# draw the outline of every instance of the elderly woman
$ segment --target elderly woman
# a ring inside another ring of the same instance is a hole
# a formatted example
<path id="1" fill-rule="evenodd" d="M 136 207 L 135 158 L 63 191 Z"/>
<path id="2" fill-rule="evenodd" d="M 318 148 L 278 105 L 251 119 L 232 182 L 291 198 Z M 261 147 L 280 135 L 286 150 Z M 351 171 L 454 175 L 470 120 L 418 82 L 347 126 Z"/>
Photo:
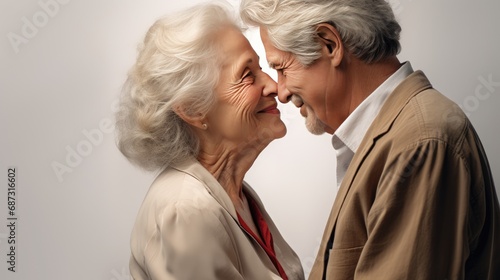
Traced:
<path id="1" fill-rule="evenodd" d="M 286 132 L 275 98 L 278 85 L 259 67 L 259 59 L 228 10 L 219 5 L 204 4 L 158 20 L 148 31 L 135 64 L 129 74 L 117 117 L 118 146 L 122 153 L 132 162 L 148 170 L 162 170 L 151 186 L 140 209 L 132 232 L 130 268 L 133 279 L 256 279 L 303 279 L 304 275 L 299 259 L 283 238 L 267 213 L 254 190 L 242 179 L 261 151 L 273 140 L 284 136 Z"/>

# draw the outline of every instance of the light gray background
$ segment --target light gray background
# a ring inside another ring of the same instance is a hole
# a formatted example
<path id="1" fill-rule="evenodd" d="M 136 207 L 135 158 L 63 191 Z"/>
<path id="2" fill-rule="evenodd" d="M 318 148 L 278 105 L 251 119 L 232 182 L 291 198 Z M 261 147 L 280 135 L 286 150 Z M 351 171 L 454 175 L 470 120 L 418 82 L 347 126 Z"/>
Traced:
<path id="1" fill-rule="evenodd" d="M 0 182 L 0 247 L 0 279 L 94 279 L 117 280 L 128 279 L 129 236 L 139 205 L 154 176 L 131 166 L 115 148 L 111 124 L 118 94 L 127 71 L 135 59 L 136 47 L 148 27 L 161 15 L 195 3 L 200 0 L 177 1 L 83 0 L 5 0 L 0 3 L 0 56 Z M 422 69 L 436 88 L 462 106 L 474 124 L 485 146 L 496 181 L 500 182 L 500 151 L 495 147 L 500 135 L 500 70 L 499 1 L 489 0 L 468 1 L 464 0 L 392 0 L 392 4 L 403 28 L 401 61 L 409 60 L 415 69 Z M 335 155 L 328 136 L 311 136 L 305 129 L 297 109 L 290 105 L 281 105 L 282 117 L 288 128 L 288 136 L 274 142 L 263 152 L 245 178 L 258 192 L 282 233 L 299 255 L 308 274 L 318 248 L 325 222 L 336 194 L 335 177 Z M 10 165 L 17 168 L 17 273 L 7 272 L 7 169 Z M 261 58 L 261 63 L 266 70 L 265 56 L 255 29 L 247 33 Z M 53 165 L 66 166 L 65 173 L 56 175 Z M 493 81 L 492 85 L 484 86 L 485 81 Z M 14 37 L 19 44 L 11 43 Z M 44 9 L 44 3 L 51 3 Z"/>

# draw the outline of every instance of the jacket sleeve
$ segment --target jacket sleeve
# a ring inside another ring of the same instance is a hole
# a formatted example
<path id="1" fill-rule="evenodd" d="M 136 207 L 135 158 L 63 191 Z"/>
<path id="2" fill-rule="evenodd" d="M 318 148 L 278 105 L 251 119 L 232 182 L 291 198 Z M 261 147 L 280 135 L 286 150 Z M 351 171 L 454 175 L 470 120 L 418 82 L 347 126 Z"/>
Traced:
<path id="1" fill-rule="evenodd" d="M 469 252 L 468 241 L 473 230 L 468 227 L 468 219 L 484 219 L 484 214 L 477 210 L 472 218 L 469 209 L 471 178 L 467 160 L 459 150 L 435 139 L 426 139 L 393 156 L 386 164 L 383 175 L 380 180 L 374 201 L 367 218 L 367 231 L 368 239 L 362 251 L 356 270 L 355 279 L 463 279 L 463 269 Z"/>
<path id="2" fill-rule="evenodd" d="M 243 279 L 239 271 L 239 259 L 233 245 L 234 240 L 232 239 L 223 216 L 216 211 L 223 209 L 215 209 L 194 203 L 189 200 L 177 202 L 173 205 L 167 206 L 158 218 L 156 231 L 149 241 L 145 249 L 145 266 L 150 279 L 159 280 L 182 279 Z"/>

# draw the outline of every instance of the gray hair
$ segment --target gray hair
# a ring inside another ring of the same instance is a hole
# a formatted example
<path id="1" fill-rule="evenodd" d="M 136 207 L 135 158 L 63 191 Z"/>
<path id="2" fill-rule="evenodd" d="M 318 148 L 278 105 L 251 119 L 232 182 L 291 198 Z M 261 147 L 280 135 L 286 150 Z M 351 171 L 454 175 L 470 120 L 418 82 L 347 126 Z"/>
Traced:
<path id="1" fill-rule="evenodd" d="M 400 49 L 399 37 L 401 29 L 389 4 L 384 0 L 242 0 L 240 7 L 240 13 L 243 20 L 247 24 L 266 28 L 272 43 L 278 49 L 293 53 L 301 63 L 306 66 L 311 64 L 320 57 L 320 46 L 316 33 L 316 26 L 321 23 L 329 23 L 337 29 L 348 52 L 367 63 L 376 62 L 399 53 Z"/>
<path id="2" fill-rule="evenodd" d="M 221 28 L 231 26 L 241 30 L 236 19 L 222 3 L 195 6 L 157 20 L 147 32 L 144 41 L 139 47 L 137 60 L 129 72 L 122 93 L 116 119 L 117 145 L 120 151 L 133 163 L 147 170 L 158 170 L 172 164 L 180 162 L 188 157 L 197 156 L 199 149 L 199 142 L 190 126 L 177 115 L 175 111 L 182 107 L 184 114 L 192 116 L 199 115 L 204 116 L 215 103 L 214 89 L 219 79 L 220 56 L 215 35 Z"/>

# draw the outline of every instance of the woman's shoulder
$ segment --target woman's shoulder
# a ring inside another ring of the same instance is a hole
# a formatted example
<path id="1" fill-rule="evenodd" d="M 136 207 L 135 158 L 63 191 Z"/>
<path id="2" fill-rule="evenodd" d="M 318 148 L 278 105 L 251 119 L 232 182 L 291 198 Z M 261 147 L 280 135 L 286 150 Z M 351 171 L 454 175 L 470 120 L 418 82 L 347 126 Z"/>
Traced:
<path id="1" fill-rule="evenodd" d="M 205 243 L 208 239 L 213 246 L 224 246 L 230 248 L 230 244 L 227 230 L 220 230 L 231 228 L 232 218 L 207 190 L 204 182 L 188 173 L 173 169 L 167 169 L 159 174 L 151 186 L 138 212 L 131 237 L 132 251 L 137 258 L 148 260 L 161 254 L 159 250 L 175 253 L 174 247 L 179 246 L 183 248 L 183 254 L 187 254 L 190 259 L 195 257 L 194 252 L 198 252 L 200 248 L 207 248 Z"/>
<path id="2" fill-rule="evenodd" d="M 145 199 L 145 202 L 149 200 L 153 201 L 162 202 L 166 206 L 170 204 L 182 202 L 185 204 L 193 203 L 198 204 L 203 201 L 208 201 L 212 200 L 210 194 L 206 189 L 203 181 L 190 174 L 174 168 L 168 168 L 159 174 L 151 185 Z"/>
<path id="3" fill-rule="evenodd" d="M 148 229 L 147 231 L 153 233 L 158 226 L 174 223 L 181 227 L 182 221 L 186 221 L 191 226 L 195 226 L 193 223 L 203 227 L 203 224 L 211 224 L 218 221 L 225 220 L 225 210 L 206 189 L 204 182 L 195 177 L 190 174 L 174 169 L 168 168 L 158 175 L 152 184 L 141 205 L 136 218 L 136 224 L 139 228 Z M 192 217 L 204 217 L 204 220 L 197 220 Z"/>

